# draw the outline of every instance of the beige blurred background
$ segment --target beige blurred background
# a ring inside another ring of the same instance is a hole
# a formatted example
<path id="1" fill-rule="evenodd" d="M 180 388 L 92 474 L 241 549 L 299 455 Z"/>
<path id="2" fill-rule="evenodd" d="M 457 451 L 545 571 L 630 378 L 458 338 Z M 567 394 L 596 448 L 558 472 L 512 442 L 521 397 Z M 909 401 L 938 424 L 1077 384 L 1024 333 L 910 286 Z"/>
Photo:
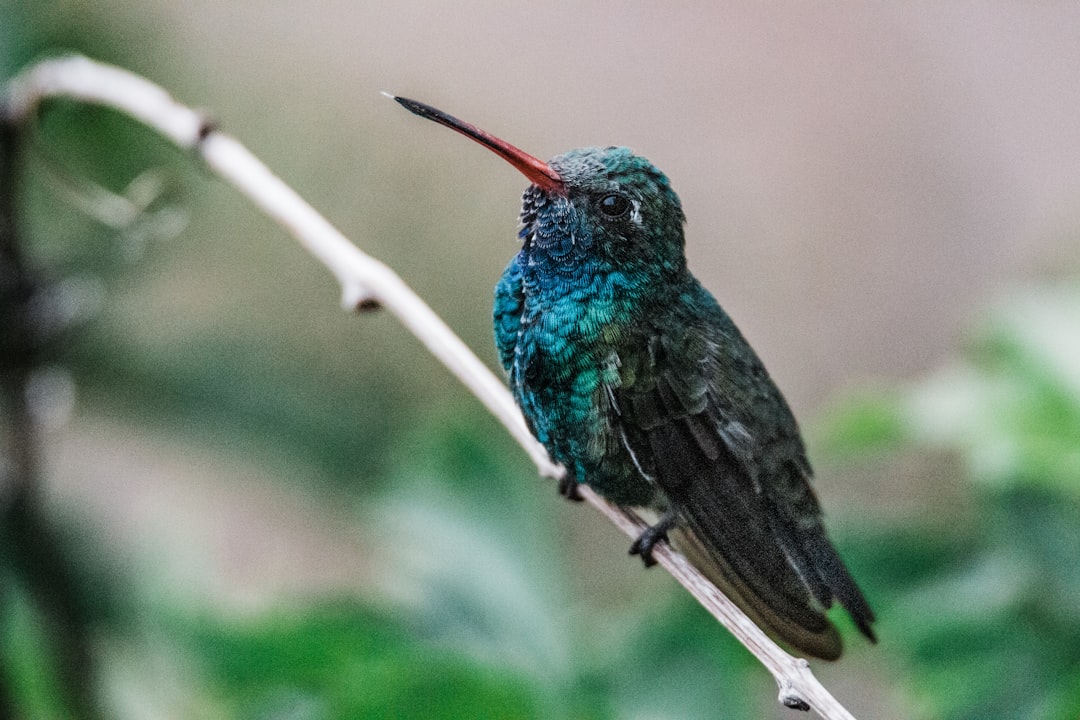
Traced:
<path id="1" fill-rule="evenodd" d="M 512 170 L 452 135 L 412 119 L 377 93 L 383 89 L 426 100 L 480 125 L 543 158 L 588 144 L 627 144 L 649 157 L 671 177 L 687 208 L 691 264 L 745 330 L 798 407 L 811 409 L 841 384 L 918 372 L 956 342 L 972 311 L 1018 278 L 1045 271 L 1076 247 L 1080 202 L 1080 5 L 1061 2 L 867 4 L 655 3 L 554 2 L 539 4 L 395 2 L 166 3 L 150 1 L 61 8 L 105 22 L 130 22 L 133 48 L 144 42 L 146 63 L 175 69 L 178 96 L 213 113 L 361 244 L 380 252 L 379 228 L 436 218 L 437 232 L 416 233 L 414 247 L 392 249 L 432 294 L 468 297 L 461 314 L 485 316 L 488 289 L 512 252 L 520 179 Z M 419 169 L 412 178 L 390 178 L 387 168 L 399 164 Z"/>

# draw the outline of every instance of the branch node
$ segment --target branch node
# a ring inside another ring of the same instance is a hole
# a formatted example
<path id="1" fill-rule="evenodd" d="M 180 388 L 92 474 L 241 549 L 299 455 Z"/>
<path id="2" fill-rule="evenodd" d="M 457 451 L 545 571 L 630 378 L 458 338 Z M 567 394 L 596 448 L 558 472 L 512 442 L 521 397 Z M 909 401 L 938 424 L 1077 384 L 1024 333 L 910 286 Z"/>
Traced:
<path id="1" fill-rule="evenodd" d="M 196 147 L 200 147 L 202 144 L 211 133 L 216 132 L 219 128 L 218 122 L 210 117 L 203 115 L 201 117 L 197 132 Z"/>
<path id="2" fill-rule="evenodd" d="M 789 689 L 787 690 L 781 690 L 779 697 L 780 702 L 785 706 L 791 709 L 807 712 L 812 708 L 795 690 Z"/>
<path id="3" fill-rule="evenodd" d="M 341 303 L 343 309 L 348 312 L 364 313 L 380 309 L 382 305 L 377 295 L 367 287 L 354 281 L 343 281 Z"/>
<path id="4" fill-rule="evenodd" d="M 381 310 L 383 306 L 379 301 L 373 298 L 365 299 L 356 304 L 355 309 L 357 313 L 366 313 Z"/>

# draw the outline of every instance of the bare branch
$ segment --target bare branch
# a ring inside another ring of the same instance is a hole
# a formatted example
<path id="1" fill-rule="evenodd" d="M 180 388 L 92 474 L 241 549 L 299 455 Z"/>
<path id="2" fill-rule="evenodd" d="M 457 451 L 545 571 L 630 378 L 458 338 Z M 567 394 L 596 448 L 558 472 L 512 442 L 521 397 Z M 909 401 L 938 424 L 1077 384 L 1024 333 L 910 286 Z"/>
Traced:
<path id="1" fill-rule="evenodd" d="M 532 458 L 541 476 L 559 478 L 566 471 L 551 461 L 543 447 L 532 437 L 507 388 L 390 268 L 361 251 L 235 139 L 215 129 L 202 115 L 174 100 L 165 90 L 140 76 L 78 56 L 42 61 L 10 81 L 0 102 L 0 118 L 22 123 L 32 121 L 42 100 L 61 96 L 110 107 L 133 117 L 163 134 L 181 147 L 198 153 L 209 167 L 290 232 L 313 255 L 333 273 L 342 288 L 342 305 L 350 312 L 374 301 L 388 309 L 484 403 Z M 771 672 L 780 687 L 779 701 L 790 708 L 813 709 L 826 720 L 855 720 L 814 677 L 806 660 L 792 657 L 763 633 L 746 615 L 680 555 L 664 544 L 657 546 L 653 556 Z M 583 497 L 630 537 L 635 538 L 648 526 L 633 514 L 615 507 L 583 486 Z"/>

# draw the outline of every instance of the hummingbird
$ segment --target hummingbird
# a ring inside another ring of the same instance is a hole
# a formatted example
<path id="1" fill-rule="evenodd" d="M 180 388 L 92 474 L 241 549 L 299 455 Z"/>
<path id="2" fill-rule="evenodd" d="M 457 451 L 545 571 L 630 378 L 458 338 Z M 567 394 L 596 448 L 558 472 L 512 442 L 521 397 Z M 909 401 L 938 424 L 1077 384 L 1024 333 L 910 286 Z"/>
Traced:
<path id="1" fill-rule="evenodd" d="M 589 147 L 572 150 L 545 162 L 480 129 L 421 102 L 390 96 L 409 111 L 452 129 L 487 147 L 520 171 L 530 183 L 523 195 L 519 234 L 521 246 L 496 285 L 493 316 L 496 347 L 512 393 L 532 434 L 567 471 L 558 488 L 568 499 L 579 499 L 578 484 L 585 484 L 616 505 L 645 512 L 655 521 L 629 547 L 649 567 L 656 544 L 669 541 L 771 636 L 799 652 L 831 661 L 840 657 L 843 641 L 825 612 L 838 600 L 870 642 L 876 642 L 871 608 L 825 532 L 820 505 L 811 486 L 812 471 L 794 414 L 759 358 L 724 310 L 688 269 L 684 251 L 684 211 L 666 175 L 627 147 Z"/>

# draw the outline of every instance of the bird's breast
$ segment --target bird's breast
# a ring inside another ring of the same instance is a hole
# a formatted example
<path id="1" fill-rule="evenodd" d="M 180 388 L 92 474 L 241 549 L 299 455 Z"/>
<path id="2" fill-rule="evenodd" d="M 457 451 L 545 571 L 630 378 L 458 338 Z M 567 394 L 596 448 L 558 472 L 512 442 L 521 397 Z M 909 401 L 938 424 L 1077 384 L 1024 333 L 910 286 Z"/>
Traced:
<path id="1" fill-rule="evenodd" d="M 522 334 L 518 342 L 524 342 L 528 363 L 535 365 L 530 374 L 538 379 L 542 376 L 549 380 L 566 380 L 576 373 L 603 365 L 613 352 L 617 354 L 633 329 L 636 319 L 630 301 L 608 292 L 598 292 L 596 287 L 568 287 L 565 292 L 533 298 L 526 296 L 522 324 Z"/>

